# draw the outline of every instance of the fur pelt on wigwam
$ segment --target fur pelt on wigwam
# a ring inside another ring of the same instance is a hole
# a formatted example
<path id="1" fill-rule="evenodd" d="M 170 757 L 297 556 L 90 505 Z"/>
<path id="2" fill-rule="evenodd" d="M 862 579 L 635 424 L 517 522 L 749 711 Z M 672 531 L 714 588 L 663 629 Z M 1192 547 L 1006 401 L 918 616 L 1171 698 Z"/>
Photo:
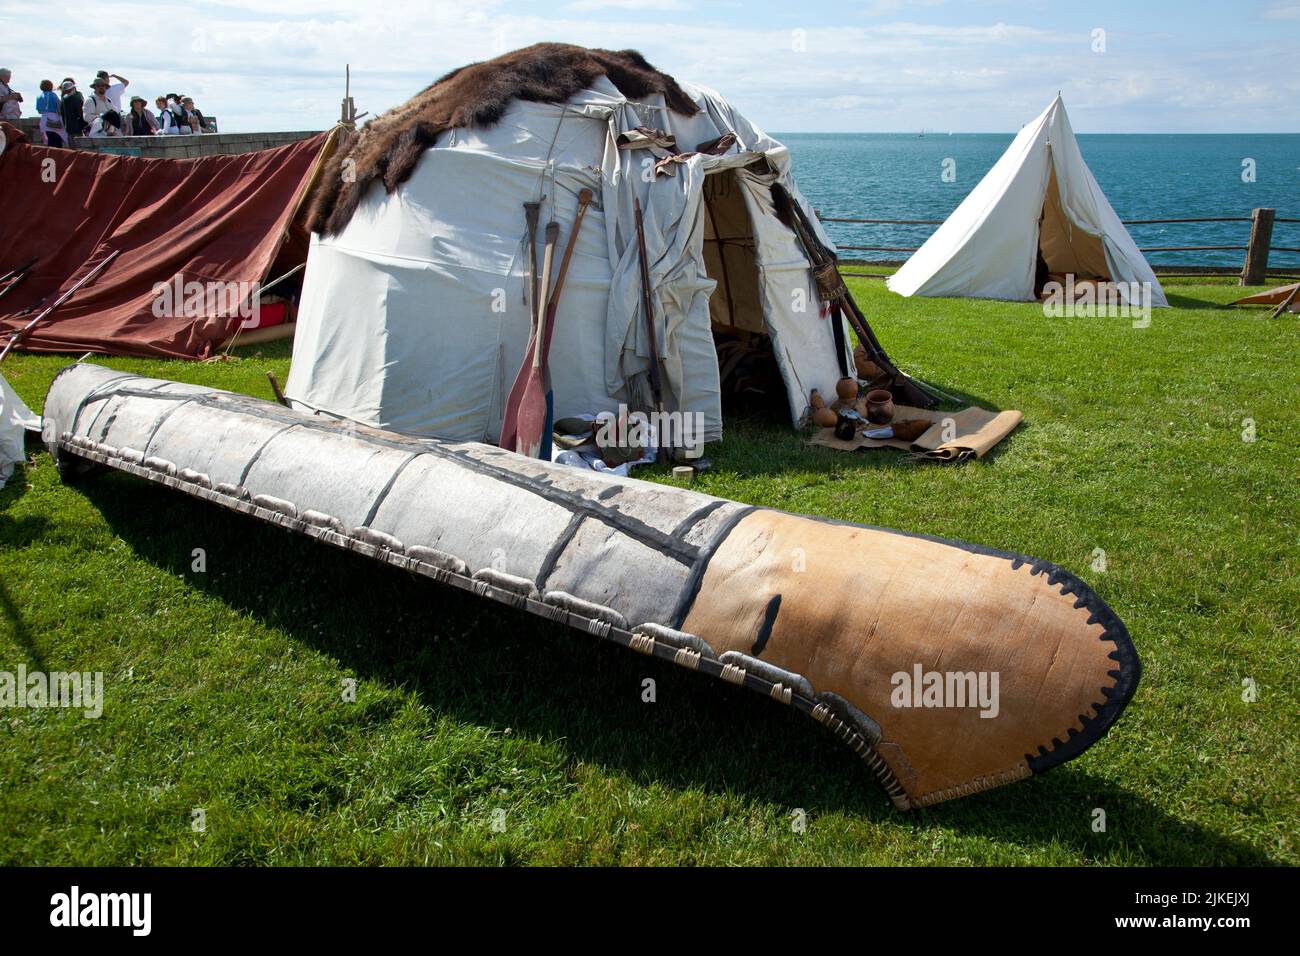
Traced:
<path id="1" fill-rule="evenodd" d="M 379 179 L 390 194 L 411 175 L 421 155 L 446 130 L 459 127 L 490 126 L 499 121 L 514 100 L 562 104 L 603 75 L 629 100 L 662 94 L 669 109 L 691 117 L 700 109 L 671 76 L 656 70 L 636 50 L 612 51 L 555 43 L 540 43 L 450 72 L 405 103 L 369 121 L 361 131 L 339 146 L 330 160 L 312 204 L 309 228 L 323 235 L 337 234 L 347 224 L 370 186 Z M 351 176 L 341 176 L 344 162 L 352 162 Z"/>

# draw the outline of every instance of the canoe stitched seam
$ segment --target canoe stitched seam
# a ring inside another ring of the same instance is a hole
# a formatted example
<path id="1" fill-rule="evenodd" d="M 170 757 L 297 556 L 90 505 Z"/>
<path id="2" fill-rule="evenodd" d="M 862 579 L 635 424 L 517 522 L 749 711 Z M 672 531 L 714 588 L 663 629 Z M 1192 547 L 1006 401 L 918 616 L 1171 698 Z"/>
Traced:
<path id="1" fill-rule="evenodd" d="M 192 400 L 192 396 L 185 401 L 175 404 L 156 417 L 142 452 L 147 458 L 151 446 L 158 432 L 167 419 L 179 409 Z M 107 427 L 101 435 L 101 440 L 107 436 Z"/>
<path id="2" fill-rule="evenodd" d="M 137 377 L 129 372 L 108 380 L 93 390 L 80 402 L 73 419 L 72 429 L 75 430 L 83 410 L 93 401 L 104 400 L 122 395 L 138 394 L 143 397 L 171 397 L 177 399 L 187 399 L 192 396 L 184 393 L 171 396 L 166 396 L 157 390 L 174 383 L 163 381 L 152 389 L 115 389 L 111 391 L 102 390 L 114 382 Z M 87 437 L 91 434 L 108 405 L 104 404 L 99 409 L 86 430 Z M 116 418 L 116 410 L 113 411 L 100 434 L 104 437 Z"/>
<path id="3" fill-rule="evenodd" d="M 399 465 L 389 477 L 386 483 L 372 503 L 362 524 L 368 528 L 376 516 L 381 505 L 399 477 L 409 464 L 421 456 L 424 452 L 414 452 Z"/>
<path id="4" fill-rule="evenodd" d="M 731 534 L 740 521 L 758 509 L 754 506 L 742 506 L 724 521 L 723 526 L 716 531 L 713 539 L 704 546 L 694 564 L 679 598 L 678 604 L 671 618 L 673 627 L 680 630 L 692 607 L 701 587 L 704 574 L 713 556 L 722 544 Z"/>
<path id="5" fill-rule="evenodd" d="M 674 537 L 681 538 L 688 534 L 698 523 L 722 506 L 728 503 L 726 499 L 717 499 L 710 502 L 683 518 L 671 533 Z"/>
<path id="6" fill-rule="evenodd" d="M 579 512 L 574 512 L 565 528 L 561 533 L 548 551 L 540 566 L 535 579 L 536 588 L 540 591 L 544 591 L 546 583 L 562 555 L 572 541 L 578 529 L 587 516 Z"/>
<path id="7" fill-rule="evenodd" d="M 828 524 L 860 528 L 948 545 L 975 554 L 994 557 L 1009 561 L 1014 571 L 1027 564 L 1032 575 L 1046 574 L 1047 584 L 1058 588 L 1061 594 L 1075 597 L 1075 608 L 1086 608 L 1090 613 L 1088 623 L 1101 624 L 1103 631 L 1098 640 L 1113 642 L 1115 649 L 1108 656 L 1117 662 L 1118 668 L 1107 673 L 1116 683 L 1098 689 L 1103 701 L 1092 703 L 1097 716 L 1078 715 L 1083 731 L 1068 730 L 1065 741 L 1053 736 L 1051 746 L 1039 745 L 1036 754 L 1025 754 L 1025 760 L 1030 770 L 1036 774 L 1073 759 L 1102 737 L 1119 718 L 1134 694 L 1142 673 L 1141 663 L 1126 627 L 1111 608 L 1084 582 L 1071 572 L 1051 562 L 987 546 L 920 533 L 870 526 L 814 515 L 801 515 L 808 519 Z"/>
<path id="8" fill-rule="evenodd" d="M 75 433 L 82 413 L 89 403 L 103 397 L 117 393 L 101 392 L 100 389 L 105 389 L 114 382 L 136 377 L 131 373 L 127 373 L 108 380 L 93 390 L 81 400 L 74 414 L 69 430 Z M 68 368 L 75 368 L 75 365 Z"/>
<path id="9" fill-rule="evenodd" d="M 284 426 L 267 437 L 246 463 L 241 473 L 238 484 L 243 487 L 251 470 L 271 442 L 293 428 L 298 427 L 299 423 L 295 422 Z"/>
<path id="10" fill-rule="evenodd" d="M 95 418 L 90 419 L 90 424 L 86 425 L 86 432 L 87 436 L 95 432 L 95 425 L 98 425 L 100 419 L 109 408 L 109 402 L 105 401 L 100 407 L 95 409 Z M 100 398 L 108 399 L 112 398 L 115 393 L 108 393 L 103 395 L 94 395 L 95 402 Z M 113 424 L 113 419 L 118 417 L 115 411 L 109 418 L 109 424 Z M 83 405 L 77 408 L 77 415 L 81 416 L 82 408 L 87 406 Z M 86 397 L 86 403 L 93 401 L 91 397 Z M 99 434 L 103 434 L 102 430 Z"/>

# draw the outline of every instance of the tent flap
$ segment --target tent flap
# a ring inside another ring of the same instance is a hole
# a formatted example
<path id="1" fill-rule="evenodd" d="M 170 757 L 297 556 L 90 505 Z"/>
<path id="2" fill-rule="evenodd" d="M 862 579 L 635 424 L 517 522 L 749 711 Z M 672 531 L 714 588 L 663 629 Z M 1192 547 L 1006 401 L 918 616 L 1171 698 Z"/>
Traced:
<path id="1" fill-rule="evenodd" d="M 15 465 L 23 461 L 25 455 L 24 432 L 40 430 L 40 419 L 23 402 L 2 374 L 0 374 L 0 489 L 13 473 Z"/>

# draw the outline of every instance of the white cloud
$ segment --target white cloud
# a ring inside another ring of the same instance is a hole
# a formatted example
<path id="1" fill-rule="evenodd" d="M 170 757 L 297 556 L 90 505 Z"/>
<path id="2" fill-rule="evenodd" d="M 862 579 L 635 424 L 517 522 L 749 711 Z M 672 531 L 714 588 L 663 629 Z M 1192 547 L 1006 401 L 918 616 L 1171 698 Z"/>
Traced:
<path id="1" fill-rule="evenodd" d="M 1059 28 L 1039 29 L 1003 9 L 983 22 L 945 16 L 940 24 L 846 17 L 827 26 L 805 28 L 806 53 L 797 49 L 788 26 L 773 26 L 735 6 L 726 13 L 665 12 L 656 5 L 680 0 L 572 0 L 572 6 L 541 12 L 500 0 L 390 0 L 362 5 L 353 0 L 209 0 L 193 7 L 139 0 L 99 0 L 94 21 L 106 25 L 103 37 L 76 18 L 60 30 L 44 5 L 0 0 L 8 59 L 20 91 L 34 91 L 40 79 L 74 75 L 83 85 L 99 67 L 124 73 L 142 96 L 185 91 L 229 130 L 326 128 L 338 116 L 345 62 L 352 65 L 352 91 L 359 109 L 375 115 L 402 102 L 450 69 L 537 41 L 551 40 L 617 49 L 633 47 L 674 76 L 717 89 L 762 128 L 777 130 L 840 129 L 863 130 L 1015 130 L 1061 89 L 1080 131 L 1291 129 L 1299 127 L 1300 82 L 1287 37 L 1265 33 L 1247 47 L 1235 50 L 1226 41 L 1200 51 L 1182 44 L 1124 42 L 1113 32 L 1105 55 L 1091 53 L 1087 24 L 1063 17 Z"/>
<path id="2" fill-rule="evenodd" d="M 819 99 L 811 101 L 809 105 L 812 109 L 836 112 L 843 112 L 858 111 L 869 108 L 888 107 L 894 105 L 888 98 L 879 96 L 847 95 Z"/>
<path id="3" fill-rule="evenodd" d="M 943 5 L 947 0 L 869 0 L 860 12 L 863 16 L 874 17 L 881 17 L 901 13 L 905 8 L 932 7 Z"/>
<path id="4" fill-rule="evenodd" d="M 635 11 L 674 12 L 690 9 L 682 0 L 577 0 L 566 5 L 565 9 L 575 12 L 592 12 L 608 9 Z"/>
<path id="5" fill-rule="evenodd" d="M 1010 25 L 1000 22 L 987 26 L 968 25 L 964 26 L 950 26 L 904 22 L 894 22 L 877 28 L 881 33 L 937 40 L 956 40 L 965 42 L 992 43 L 1062 41 L 1074 39 L 1072 35 L 1047 31 L 1038 28 Z"/>
<path id="6" fill-rule="evenodd" d="M 1261 15 L 1265 20 L 1300 20 L 1300 2 L 1293 2 L 1293 0 L 1284 0 L 1284 2 L 1275 3 L 1265 9 Z"/>

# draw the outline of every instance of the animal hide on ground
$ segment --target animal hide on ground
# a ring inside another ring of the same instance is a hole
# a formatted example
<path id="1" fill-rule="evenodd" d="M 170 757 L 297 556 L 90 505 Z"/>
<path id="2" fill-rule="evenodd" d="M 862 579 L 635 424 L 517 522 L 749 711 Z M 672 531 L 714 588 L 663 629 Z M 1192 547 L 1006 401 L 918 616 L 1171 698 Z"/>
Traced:
<path id="1" fill-rule="evenodd" d="M 459 127 L 490 126 L 499 121 L 514 100 L 562 104 L 604 74 L 629 100 L 662 94 L 668 107 L 681 115 L 692 116 L 700 110 L 671 77 L 655 69 L 636 50 L 611 51 L 544 42 L 450 72 L 405 103 L 368 122 L 360 132 L 340 144 L 326 168 L 311 208 L 310 229 L 323 235 L 337 234 L 348 222 L 372 183 L 379 179 L 390 194 L 411 175 L 421 155 L 446 130 Z M 352 166 L 348 178 L 342 175 L 346 162 Z"/>

